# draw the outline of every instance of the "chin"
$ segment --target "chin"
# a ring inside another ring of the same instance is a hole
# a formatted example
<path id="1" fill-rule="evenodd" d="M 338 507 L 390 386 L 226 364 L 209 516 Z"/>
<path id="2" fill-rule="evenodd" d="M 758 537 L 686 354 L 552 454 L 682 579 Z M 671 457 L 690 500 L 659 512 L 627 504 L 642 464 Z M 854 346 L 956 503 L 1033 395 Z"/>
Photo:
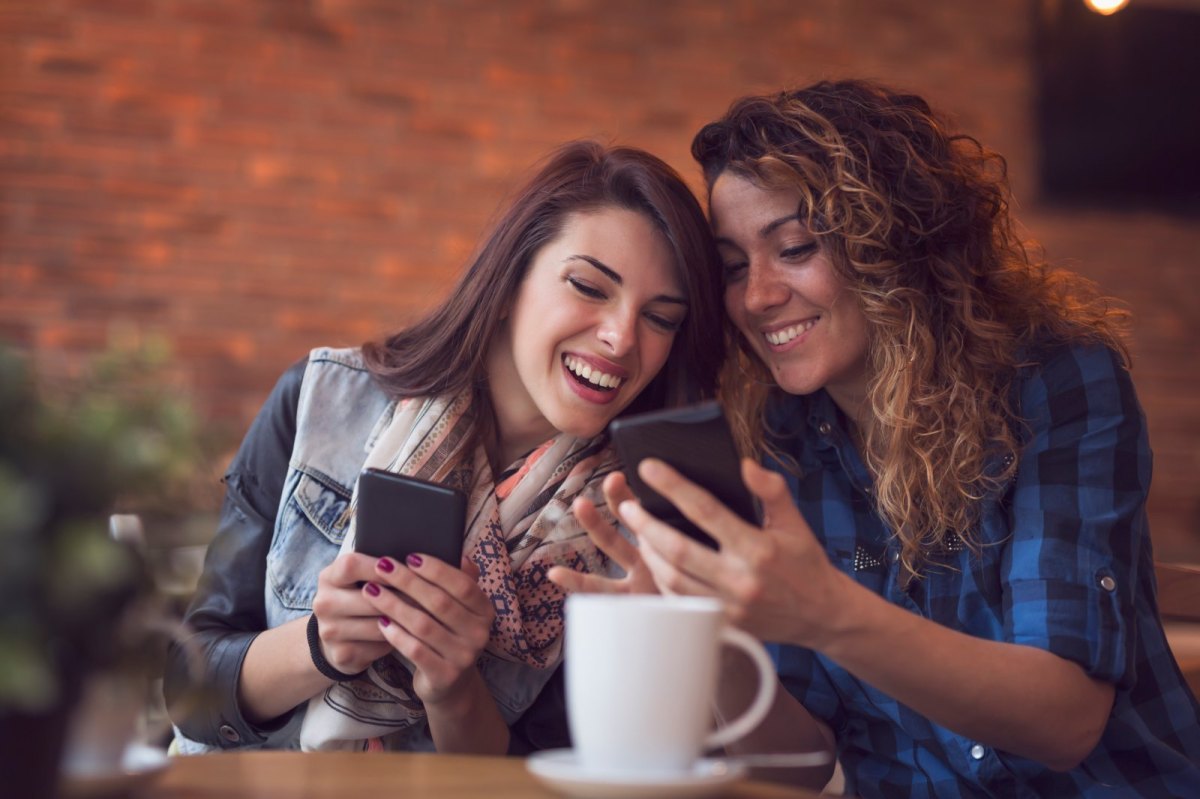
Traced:
<path id="1" fill-rule="evenodd" d="M 779 388 L 788 394 L 800 396 L 805 396 L 814 393 L 824 386 L 821 382 L 813 380 L 809 377 L 784 374 L 774 375 L 775 381 Z"/>
<path id="2" fill-rule="evenodd" d="M 593 417 L 586 419 L 568 417 L 557 420 L 554 427 L 561 433 L 580 438 L 591 438 L 601 433 L 613 417 L 605 417 L 602 421 Z"/>

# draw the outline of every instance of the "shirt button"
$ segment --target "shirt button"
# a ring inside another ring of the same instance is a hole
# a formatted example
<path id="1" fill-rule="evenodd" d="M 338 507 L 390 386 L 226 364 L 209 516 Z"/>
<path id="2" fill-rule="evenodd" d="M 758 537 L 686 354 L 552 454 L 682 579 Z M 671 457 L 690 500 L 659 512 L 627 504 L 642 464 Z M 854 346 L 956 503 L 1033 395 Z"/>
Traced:
<path id="1" fill-rule="evenodd" d="M 819 433 L 823 436 L 829 436 L 831 429 L 831 425 L 827 422 L 823 422 L 818 426 Z"/>
<path id="2" fill-rule="evenodd" d="M 218 731 L 222 738 L 232 743 L 240 743 L 241 737 L 237 730 L 228 724 L 222 724 Z"/>
<path id="3" fill-rule="evenodd" d="M 1109 575 L 1105 575 L 1100 578 L 1099 583 L 1104 590 L 1111 593 L 1116 587 L 1115 579 Z"/>
<path id="4" fill-rule="evenodd" d="M 986 753 L 985 747 L 979 744 L 974 744 L 970 750 L 970 756 L 975 760 L 982 760 Z"/>

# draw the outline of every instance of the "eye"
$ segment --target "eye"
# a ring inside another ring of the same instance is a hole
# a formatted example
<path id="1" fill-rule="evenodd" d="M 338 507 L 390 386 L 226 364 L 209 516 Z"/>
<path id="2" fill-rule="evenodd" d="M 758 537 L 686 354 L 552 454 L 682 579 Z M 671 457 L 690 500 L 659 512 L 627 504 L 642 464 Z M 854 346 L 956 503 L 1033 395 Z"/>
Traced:
<path id="1" fill-rule="evenodd" d="M 737 281 L 744 276 L 748 267 L 748 263 L 743 261 L 741 262 L 733 262 L 725 264 L 723 272 L 726 283 L 732 283 Z"/>
<path id="2" fill-rule="evenodd" d="M 780 257 L 784 260 L 801 260 L 810 256 L 819 249 L 816 241 L 801 245 L 789 247 L 780 252 Z"/>
<path id="3" fill-rule="evenodd" d="M 645 317 L 651 324 L 665 332 L 674 333 L 681 329 L 684 320 L 684 316 L 677 320 L 652 312 L 646 312 Z"/>
<path id="4" fill-rule="evenodd" d="M 605 299 L 606 297 L 603 291 L 588 283 L 576 277 L 567 277 L 566 280 L 579 294 L 591 299 Z"/>

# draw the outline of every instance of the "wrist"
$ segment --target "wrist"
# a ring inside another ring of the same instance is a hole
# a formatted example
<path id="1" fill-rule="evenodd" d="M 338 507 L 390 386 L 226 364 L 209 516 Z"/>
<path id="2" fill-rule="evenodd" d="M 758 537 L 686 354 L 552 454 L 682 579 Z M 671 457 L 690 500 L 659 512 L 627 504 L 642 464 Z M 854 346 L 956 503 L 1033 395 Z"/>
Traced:
<path id="1" fill-rule="evenodd" d="M 453 684 L 438 692 L 436 696 L 429 699 L 421 698 L 427 713 L 446 720 L 469 719 L 475 715 L 481 695 L 491 700 L 491 695 L 483 684 L 482 679 L 476 667 L 472 666 L 469 670 L 463 673 Z"/>
<path id="2" fill-rule="evenodd" d="M 835 570 L 830 585 L 831 590 L 824 592 L 826 600 L 819 615 L 820 623 L 811 642 L 805 645 L 836 660 L 843 650 L 853 645 L 854 639 L 870 626 L 870 603 L 876 597 L 843 572 Z"/>
<path id="3" fill-rule="evenodd" d="M 310 614 L 306 632 L 311 660 L 317 671 L 327 678 L 336 682 L 344 682 L 353 680 L 362 676 L 366 673 L 365 669 L 355 673 L 342 672 L 331 664 L 326 659 L 322 648 L 319 633 L 318 620 L 315 614 Z"/>

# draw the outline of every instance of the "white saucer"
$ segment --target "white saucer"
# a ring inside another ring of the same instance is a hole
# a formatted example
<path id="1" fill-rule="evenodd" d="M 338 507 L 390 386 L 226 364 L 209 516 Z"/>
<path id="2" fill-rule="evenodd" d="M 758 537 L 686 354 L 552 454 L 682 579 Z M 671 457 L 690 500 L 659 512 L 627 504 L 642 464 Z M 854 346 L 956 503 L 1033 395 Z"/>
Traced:
<path id="1" fill-rule="evenodd" d="M 739 763 L 714 759 L 701 759 L 686 773 L 660 776 L 634 772 L 588 772 L 580 765 L 573 750 L 557 749 L 534 753 L 526 761 L 527 770 L 549 787 L 566 795 L 583 799 L 623 799 L 634 796 L 649 799 L 670 799 L 674 797 L 708 797 L 720 795 L 728 786 L 742 778 L 747 770 Z"/>
<path id="2" fill-rule="evenodd" d="M 169 766 L 170 760 L 165 749 L 139 744 L 130 744 L 124 752 L 120 769 L 100 772 L 73 767 L 69 757 L 65 759 L 59 791 L 63 799 L 99 799 L 103 797 L 123 797 L 141 788 L 158 777 Z"/>

